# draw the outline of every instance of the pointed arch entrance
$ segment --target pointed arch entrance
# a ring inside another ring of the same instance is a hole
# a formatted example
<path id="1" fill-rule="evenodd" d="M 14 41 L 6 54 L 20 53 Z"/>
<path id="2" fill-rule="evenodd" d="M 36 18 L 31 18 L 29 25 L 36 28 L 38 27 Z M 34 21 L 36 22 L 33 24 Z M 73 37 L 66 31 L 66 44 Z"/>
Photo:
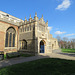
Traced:
<path id="1" fill-rule="evenodd" d="M 45 51 L 45 42 L 46 41 L 42 40 L 40 42 L 40 53 L 44 53 Z"/>
<path id="2" fill-rule="evenodd" d="M 26 40 L 22 40 L 21 43 L 21 47 L 22 51 L 23 49 L 27 49 L 27 41 Z"/>

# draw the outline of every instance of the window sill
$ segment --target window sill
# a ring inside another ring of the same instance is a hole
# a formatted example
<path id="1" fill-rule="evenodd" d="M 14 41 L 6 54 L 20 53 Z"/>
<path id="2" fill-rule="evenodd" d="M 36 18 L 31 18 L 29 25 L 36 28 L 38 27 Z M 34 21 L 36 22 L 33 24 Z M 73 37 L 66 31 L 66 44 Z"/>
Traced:
<path id="1" fill-rule="evenodd" d="M 6 47 L 3 49 L 18 49 L 15 47 Z"/>

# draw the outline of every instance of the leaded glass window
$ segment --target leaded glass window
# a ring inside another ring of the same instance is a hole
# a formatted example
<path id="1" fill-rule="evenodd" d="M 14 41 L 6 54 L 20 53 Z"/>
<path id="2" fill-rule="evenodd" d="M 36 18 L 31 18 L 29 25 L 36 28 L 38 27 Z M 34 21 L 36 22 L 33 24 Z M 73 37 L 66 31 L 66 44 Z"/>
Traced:
<path id="1" fill-rule="evenodd" d="M 9 42 L 9 47 L 13 46 L 11 45 L 12 43 L 12 33 L 10 33 Z"/>
<path id="2" fill-rule="evenodd" d="M 30 26 L 30 31 L 31 29 L 31 24 Z"/>
<path id="3" fill-rule="evenodd" d="M 15 36 L 16 32 L 14 28 L 12 27 L 11 27 L 7 29 L 6 34 L 5 47 L 15 47 Z"/>
<path id="4" fill-rule="evenodd" d="M 13 47 L 15 47 L 15 34 L 13 34 Z"/>
<path id="5" fill-rule="evenodd" d="M 7 31 L 6 33 L 6 41 L 5 39 L 6 43 L 5 41 L 5 47 L 8 47 L 8 35 L 9 35 Z"/>

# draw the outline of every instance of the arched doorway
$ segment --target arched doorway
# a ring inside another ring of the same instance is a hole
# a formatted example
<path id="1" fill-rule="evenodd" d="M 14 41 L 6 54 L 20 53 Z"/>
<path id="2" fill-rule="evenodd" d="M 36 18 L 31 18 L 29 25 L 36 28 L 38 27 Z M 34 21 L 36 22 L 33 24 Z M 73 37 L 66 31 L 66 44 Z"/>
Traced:
<path id="1" fill-rule="evenodd" d="M 27 41 L 26 40 L 22 40 L 21 43 L 21 49 L 27 49 Z"/>
<path id="2" fill-rule="evenodd" d="M 45 45 L 43 40 L 41 41 L 40 42 L 40 53 L 44 53 L 45 51 Z"/>

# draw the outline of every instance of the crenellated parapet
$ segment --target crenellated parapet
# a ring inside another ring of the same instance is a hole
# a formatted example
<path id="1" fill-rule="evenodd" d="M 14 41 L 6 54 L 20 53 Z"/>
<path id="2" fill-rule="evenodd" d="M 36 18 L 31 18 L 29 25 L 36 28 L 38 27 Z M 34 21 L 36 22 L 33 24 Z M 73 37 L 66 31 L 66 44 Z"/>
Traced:
<path id="1" fill-rule="evenodd" d="M 6 22 L 14 25 L 18 25 L 16 26 L 22 25 L 24 21 L 20 19 L 10 15 L 1 11 L 0 12 L 0 21 Z"/>
<path id="2" fill-rule="evenodd" d="M 36 12 L 33 20 L 30 14 L 29 20 L 26 19 L 26 16 L 24 22 L 20 22 L 20 24 L 19 29 L 21 33 L 30 32 L 28 31 L 33 31 L 35 28 L 35 31 L 39 31 L 44 32 L 44 33 L 48 31 L 48 22 L 49 21 L 45 22 L 42 14 L 42 17 L 40 19 L 37 17 L 37 13 Z"/>
<path id="3" fill-rule="evenodd" d="M 28 22 L 25 16 L 24 24 L 28 24 L 32 23 L 37 22 L 42 25 L 48 26 L 48 21 L 46 22 L 44 21 L 43 16 L 42 14 L 42 17 L 40 19 L 37 17 L 37 13 L 35 13 L 34 19 L 31 18 L 31 14 L 29 19 Z"/>
<path id="4" fill-rule="evenodd" d="M 48 21 L 46 22 L 44 21 L 43 16 L 42 14 L 42 17 L 40 19 L 37 17 L 37 13 L 35 13 L 34 19 L 31 18 L 31 14 L 28 21 L 25 16 L 25 20 L 24 21 L 21 19 L 15 17 L 4 12 L 0 11 L 0 21 L 6 22 L 11 24 L 19 26 L 26 25 L 33 23 L 34 24 L 36 22 L 38 22 L 40 26 L 41 25 L 48 26 Z"/>

